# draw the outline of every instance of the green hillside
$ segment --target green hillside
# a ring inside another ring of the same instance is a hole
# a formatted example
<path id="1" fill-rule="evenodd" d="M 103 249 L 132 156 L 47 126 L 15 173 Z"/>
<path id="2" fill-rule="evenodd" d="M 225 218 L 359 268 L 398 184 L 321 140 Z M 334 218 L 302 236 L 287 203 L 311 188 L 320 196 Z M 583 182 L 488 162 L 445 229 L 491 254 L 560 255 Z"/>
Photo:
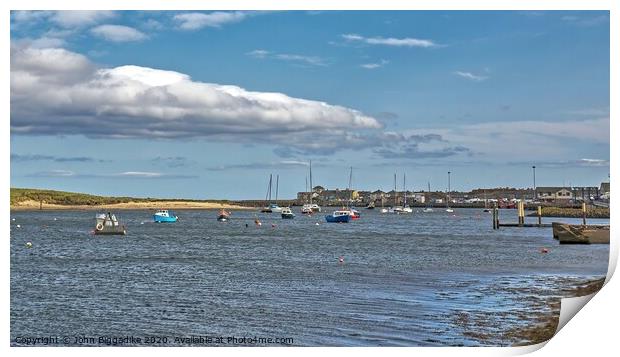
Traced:
<path id="1" fill-rule="evenodd" d="M 128 202 L 145 202 L 168 201 L 203 202 L 213 202 L 224 203 L 229 201 L 209 200 L 175 199 L 149 198 L 119 197 L 111 197 L 61 191 L 21 188 L 10 188 L 10 201 L 11 205 L 30 200 L 41 201 L 48 204 L 69 205 L 93 205 L 112 204 Z"/>

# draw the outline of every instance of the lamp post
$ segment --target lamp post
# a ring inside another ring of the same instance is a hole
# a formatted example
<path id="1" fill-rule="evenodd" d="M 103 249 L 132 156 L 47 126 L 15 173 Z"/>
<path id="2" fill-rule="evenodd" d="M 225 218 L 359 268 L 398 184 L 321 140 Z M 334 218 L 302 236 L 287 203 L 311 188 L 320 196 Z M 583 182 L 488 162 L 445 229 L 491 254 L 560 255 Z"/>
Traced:
<path id="1" fill-rule="evenodd" d="M 536 181 L 536 166 L 532 166 L 533 172 L 533 176 L 534 194 L 534 200 L 538 199 L 537 198 Z"/>

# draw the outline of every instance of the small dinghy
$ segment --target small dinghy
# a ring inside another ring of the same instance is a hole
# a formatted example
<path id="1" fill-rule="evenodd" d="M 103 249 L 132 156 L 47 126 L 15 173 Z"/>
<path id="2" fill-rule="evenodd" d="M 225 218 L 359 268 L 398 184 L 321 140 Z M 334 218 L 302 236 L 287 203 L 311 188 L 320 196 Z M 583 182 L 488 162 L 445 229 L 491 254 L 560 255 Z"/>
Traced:
<path id="1" fill-rule="evenodd" d="M 225 222 L 229 220 L 230 216 L 230 213 L 223 209 L 222 210 L 221 209 L 217 218 L 217 220 L 221 222 Z"/>
<path id="2" fill-rule="evenodd" d="M 282 209 L 281 216 L 284 219 L 292 219 L 296 216 L 295 215 L 289 207 L 286 207 Z"/>

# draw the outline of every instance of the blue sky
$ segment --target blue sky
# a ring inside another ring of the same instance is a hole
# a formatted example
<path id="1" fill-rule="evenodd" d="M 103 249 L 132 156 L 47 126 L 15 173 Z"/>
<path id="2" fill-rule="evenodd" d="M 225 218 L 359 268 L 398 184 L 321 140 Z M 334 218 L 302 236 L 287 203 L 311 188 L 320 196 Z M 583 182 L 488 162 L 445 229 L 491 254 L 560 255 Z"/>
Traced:
<path id="1" fill-rule="evenodd" d="M 304 189 L 308 160 L 312 160 L 315 183 L 329 188 L 347 187 L 349 166 L 354 168 L 353 183 L 356 189 L 391 189 L 394 172 L 407 174 L 408 189 L 422 190 L 429 180 L 433 189 L 446 190 L 448 170 L 452 172 L 452 188 L 459 190 L 496 186 L 528 187 L 532 185 L 532 165 L 536 165 L 537 185 L 599 185 L 609 174 L 609 12 L 600 11 L 326 11 L 299 12 L 181 11 L 177 12 L 41 11 L 11 13 L 11 186 L 46 188 L 112 195 L 238 199 L 264 197 L 269 174 L 280 174 L 280 195 L 287 198 Z"/>

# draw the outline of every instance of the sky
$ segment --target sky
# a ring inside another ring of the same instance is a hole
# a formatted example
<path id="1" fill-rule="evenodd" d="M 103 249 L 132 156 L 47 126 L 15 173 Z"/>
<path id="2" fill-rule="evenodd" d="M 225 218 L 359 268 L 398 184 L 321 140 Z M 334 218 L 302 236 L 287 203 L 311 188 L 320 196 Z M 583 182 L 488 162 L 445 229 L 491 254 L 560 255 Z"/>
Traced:
<path id="1" fill-rule="evenodd" d="M 353 166 L 353 188 L 362 190 L 393 189 L 395 172 L 400 190 L 404 173 L 408 190 L 447 190 L 449 171 L 451 189 L 465 191 L 481 187 L 533 187 L 532 166 L 536 166 L 536 186 L 596 186 L 608 179 L 610 154 L 609 109 L 609 11 L 11 11 L 11 186 L 54 189 L 105 195 L 231 199 L 264 199 L 270 174 L 279 175 L 279 196 L 288 199 L 305 190 L 309 163 L 312 159 L 313 183 L 331 189 L 348 187 L 349 169 Z"/>

